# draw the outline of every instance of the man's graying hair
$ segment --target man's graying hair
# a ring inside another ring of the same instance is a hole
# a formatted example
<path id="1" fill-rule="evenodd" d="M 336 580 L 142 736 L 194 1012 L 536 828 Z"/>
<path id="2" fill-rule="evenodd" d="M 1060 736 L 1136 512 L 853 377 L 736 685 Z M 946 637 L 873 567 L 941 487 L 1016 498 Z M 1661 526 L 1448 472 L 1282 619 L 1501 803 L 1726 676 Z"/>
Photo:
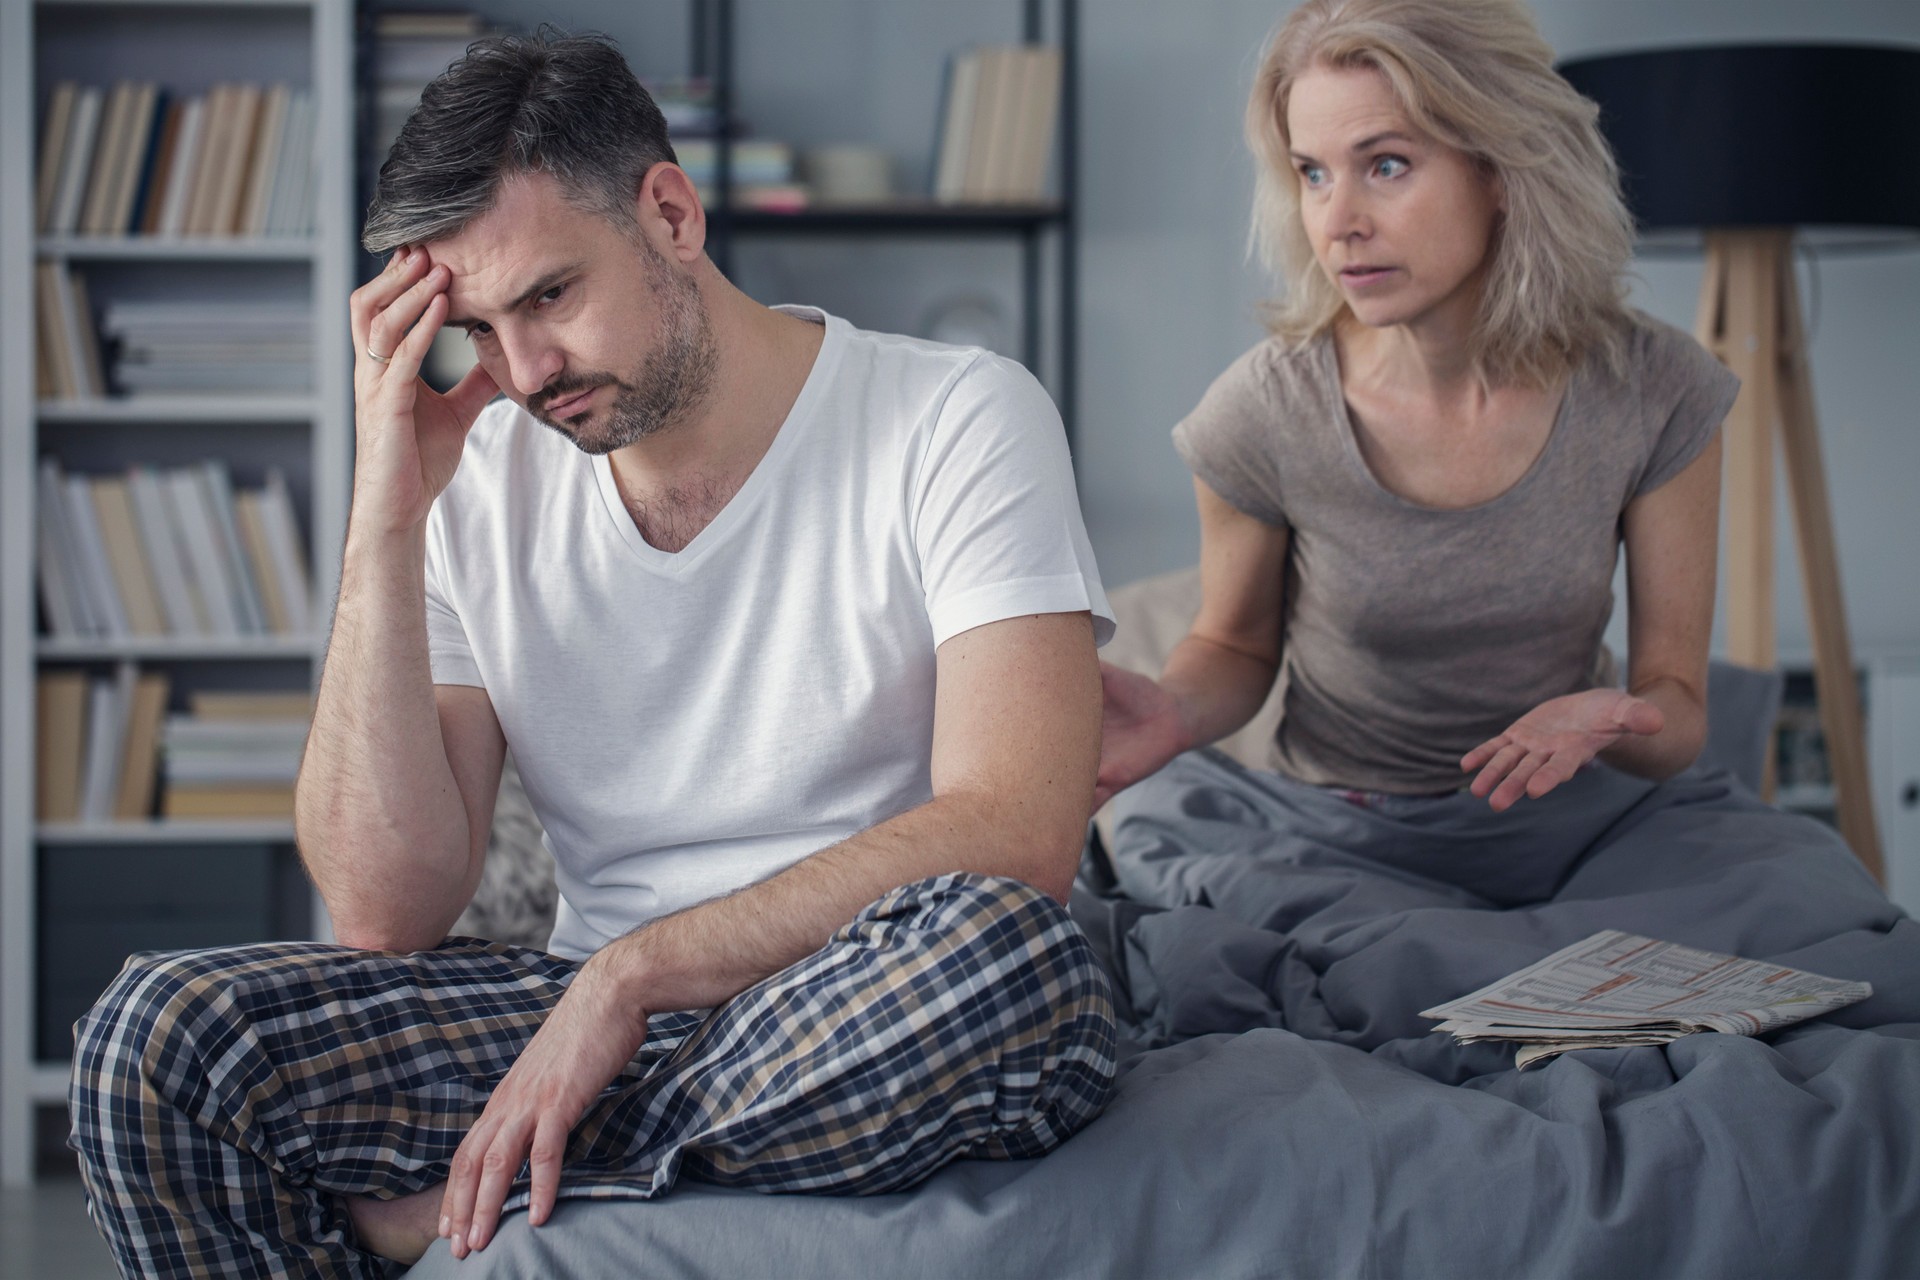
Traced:
<path id="1" fill-rule="evenodd" d="M 503 180 L 538 171 L 556 179 L 571 204 L 628 230 L 638 230 L 633 205 L 645 174 L 660 161 L 677 161 L 662 114 L 609 38 L 596 33 L 570 35 L 544 25 L 534 35 L 490 37 L 471 44 L 465 57 L 427 85 L 382 166 L 363 232 L 362 245 L 374 255 L 455 235 L 492 206 Z"/>

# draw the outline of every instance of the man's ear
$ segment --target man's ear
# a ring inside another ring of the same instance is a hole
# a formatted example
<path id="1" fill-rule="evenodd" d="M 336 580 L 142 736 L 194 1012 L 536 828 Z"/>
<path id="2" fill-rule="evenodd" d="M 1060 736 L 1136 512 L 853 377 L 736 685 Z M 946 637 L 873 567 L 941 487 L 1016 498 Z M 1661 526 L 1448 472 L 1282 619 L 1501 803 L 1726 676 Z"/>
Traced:
<path id="1" fill-rule="evenodd" d="M 697 188 L 684 170 L 672 162 L 662 161 L 651 167 L 644 177 L 636 197 L 636 215 L 640 228 L 662 254 L 682 263 L 691 263 L 704 253 L 706 218 Z"/>

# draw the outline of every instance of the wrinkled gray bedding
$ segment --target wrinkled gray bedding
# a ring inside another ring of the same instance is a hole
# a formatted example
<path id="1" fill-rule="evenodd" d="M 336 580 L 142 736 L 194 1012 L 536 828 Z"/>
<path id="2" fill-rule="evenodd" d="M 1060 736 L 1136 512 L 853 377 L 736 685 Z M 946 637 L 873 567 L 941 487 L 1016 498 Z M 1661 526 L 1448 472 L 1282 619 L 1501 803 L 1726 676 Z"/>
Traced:
<path id="1" fill-rule="evenodd" d="M 1891 1276 L 1920 1272 L 1920 926 L 1889 904 L 1827 828 L 1766 808 L 1725 774 L 1701 770 L 1656 787 L 1596 768 L 1561 795 L 1496 821 L 1472 798 L 1368 808 L 1206 755 L 1191 755 L 1123 797 L 1100 897 L 1082 893 L 1075 908 L 1109 960 L 1137 1045 L 1110 1111 L 1043 1161 L 953 1164 L 911 1193 L 860 1199 L 758 1196 L 686 1184 L 654 1203 L 566 1204 L 537 1232 L 517 1214 L 485 1252 L 460 1265 L 438 1245 L 411 1276 L 748 1277 Z M 1698 1034 L 1662 1048 L 1580 1052 L 1520 1074 L 1505 1047 L 1456 1047 L 1416 1015 L 1607 926 L 1873 983 L 1869 1001 L 1763 1039 Z"/>

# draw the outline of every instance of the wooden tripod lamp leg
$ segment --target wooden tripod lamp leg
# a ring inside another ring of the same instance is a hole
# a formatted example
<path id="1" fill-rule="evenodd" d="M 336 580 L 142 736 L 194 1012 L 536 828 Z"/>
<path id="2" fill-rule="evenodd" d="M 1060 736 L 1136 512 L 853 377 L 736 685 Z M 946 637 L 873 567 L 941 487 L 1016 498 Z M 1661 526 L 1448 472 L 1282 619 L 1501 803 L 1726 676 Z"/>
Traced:
<path id="1" fill-rule="evenodd" d="M 1741 379 L 1741 389 L 1723 429 L 1727 651 L 1733 663 L 1770 671 L 1777 667 L 1774 564 L 1774 424 L 1777 419 L 1776 378 L 1780 295 L 1775 244 L 1787 240 L 1784 231 L 1716 231 L 1708 233 L 1708 269 L 1703 286 L 1700 341 Z M 1718 291 L 1711 300 L 1705 290 Z"/>
<path id="2" fill-rule="evenodd" d="M 1814 409 L 1788 230 L 1708 231 L 1706 262 L 1695 336 L 1741 379 L 1742 387 L 1723 432 L 1728 658 L 1766 671 L 1777 667 L 1773 557 L 1773 429 L 1779 425 L 1810 619 L 1819 703 L 1834 781 L 1841 835 L 1875 877 L 1884 883 L 1883 863 L 1871 804 L 1860 701 L 1839 579 L 1838 555 Z M 1766 797 L 1772 794 L 1771 752 Z"/>
<path id="3" fill-rule="evenodd" d="M 1878 882 L 1885 883 L 1885 871 L 1872 804 L 1858 683 L 1842 595 L 1836 539 L 1813 398 L 1797 288 L 1789 248 L 1779 267 L 1782 331 L 1779 369 L 1781 438 L 1809 617 L 1819 706 L 1835 790 L 1840 833 Z"/>

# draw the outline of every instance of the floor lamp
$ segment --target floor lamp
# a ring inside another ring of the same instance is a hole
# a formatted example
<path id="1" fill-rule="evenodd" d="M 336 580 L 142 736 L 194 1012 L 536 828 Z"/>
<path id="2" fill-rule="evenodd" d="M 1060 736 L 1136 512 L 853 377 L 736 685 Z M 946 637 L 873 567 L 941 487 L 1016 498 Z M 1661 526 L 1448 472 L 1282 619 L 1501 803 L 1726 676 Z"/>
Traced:
<path id="1" fill-rule="evenodd" d="M 1761 45 L 1653 50 L 1566 61 L 1559 69 L 1576 89 L 1600 105 L 1600 125 L 1613 148 L 1645 247 L 1704 246 L 1705 262 L 1695 336 L 1742 378 L 1742 389 L 1724 433 L 1728 658 L 1763 670 L 1776 667 L 1774 564 L 1774 439 L 1779 436 L 1806 591 L 1818 701 L 1832 769 L 1840 832 L 1876 879 L 1885 877 L 1869 789 L 1863 725 L 1793 263 L 1797 240 L 1852 251 L 1920 246 L 1920 167 L 1889 149 L 1920 126 L 1920 49 L 1848 45 Z"/>

